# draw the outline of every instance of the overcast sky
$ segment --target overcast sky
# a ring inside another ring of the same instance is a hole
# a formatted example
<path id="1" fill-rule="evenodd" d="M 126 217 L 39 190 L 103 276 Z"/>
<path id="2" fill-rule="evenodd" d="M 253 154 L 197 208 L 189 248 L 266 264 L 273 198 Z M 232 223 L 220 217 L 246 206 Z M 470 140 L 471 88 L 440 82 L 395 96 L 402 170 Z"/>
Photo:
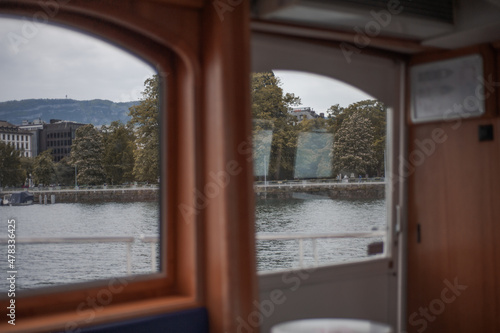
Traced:
<path id="1" fill-rule="evenodd" d="M 67 98 L 79 100 L 98 99 L 106 99 L 118 102 L 130 101 L 140 99 L 144 81 L 155 73 L 152 67 L 120 49 L 93 37 L 55 26 L 38 24 L 33 25 L 31 20 L 16 20 L 0 16 L 0 101 L 40 98 Z M 338 81 L 316 75 L 285 71 L 275 71 L 276 75 L 281 77 L 283 90 L 301 97 L 303 106 L 309 106 L 318 112 L 324 112 L 333 104 L 339 104 L 344 107 L 355 101 L 371 98 L 359 90 L 346 85 Z"/>
<path id="2" fill-rule="evenodd" d="M 144 86 L 144 81 L 154 74 L 154 70 L 147 64 L 120 49 L 93 37 L 58 27 L 48 25 L 36 24 L 36 30 L 29 30 L 31 26 L 31 21 L 22 21 L 0 17 L 0 101 L 15 100 L 34 98 L 69 98 L 78 100 L 97 99 L 105 99 L 122 102 L 140 99 Z"/>
<path id="3" fill-rule="evenodd" d="M 319 75 L 293 71 L 279 71 L 277 70 L 273 72 L 281 79 L 284 92 L 293 93 L 301 98 L 302 106 L 307 107 L 311 107 L 318 113 L 325 112 L 331 105 L 338 104 L 342 107 L 346 107 L 350 104 L 359 101 L 374 98 L 360 90 L 335 79 Z"/>

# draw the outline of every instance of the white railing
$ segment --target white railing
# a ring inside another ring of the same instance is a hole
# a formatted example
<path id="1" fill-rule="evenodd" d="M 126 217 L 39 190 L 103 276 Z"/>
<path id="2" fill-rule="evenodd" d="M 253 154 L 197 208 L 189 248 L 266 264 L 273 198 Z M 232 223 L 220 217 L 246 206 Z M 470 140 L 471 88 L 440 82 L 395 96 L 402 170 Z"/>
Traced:
<path id="1" fill-rule="evenodd" d="M 296 233 L 259 233 L 255 236 L 257 241 L 286 240 L 298 240 L 299 244 L 299 266 L 303 267 L 304 249 L 304 240 L 311 240 L 315 264 L 318 265 L 319 259 L 317 248 L 317 239 L 324 239 L 361 238 L 371 238 L 384 237 L 387 232 L 379 231 L 373 232 L 355 232 L 318 234 Z M 125 243 L 127 246 L 127 273 L 131 274 L 132 270 L 131 263 L 131 246 L 136 241 L 136 237 L 126 236 L 121 237 L 70 237 L 46 238 L 42 237 L 32 238 L 15 238 L 17 244 L 64 244 L 87 243 Z M 156 269 L 156 245 L 159 240 L 159 236 L 148 236 L 142 235 L 137 239 L 144 243 L 149 243 L 151 246 L 151 269 L 154 273 Z M 9 239 L 0 239 L 0 244 L 7 244 Z"/>
<path id="2" fill-rule="evenodd" d="M 133 237 L 127 236 L 121 237 L 54 237 L 46 238 L 42 237 L 30 238 L 15 238 L 16 244 L 67 244 L 90 243 L 126 243 L 127 247 L 127 274 L 131 274 L 132 270 L 131 263 L 131 245 L 137 240 Z M 159 238 L 156 236 L 141 236 L 137 238 L 142 242 L 151 244 L 151 253 L 152 257 L 151 264 L 151 269 L 154 273 L 156 269 L 156 244 Z M 8 239 L 0 239 L 0 244 L 8 244 Z"/>
<path id="3" fill-rule="evenodd" d="M 319 262 L 317 247 L 317 239 L 330 239 L 353 238 L 369 238 L 384 237 L 387 232 L 379 231 L 374 232 L 355 232 L 318 234 L 296 233 L 260 233 L 256 235 L 256 239 L 261 241 L 280 240 L 299 240 L 299 267 L 303 267 L 304 249 L 304 240 L 311 240 L 312 244 L 312 248 L 315 265 L 317 266 Z"/>
<path id="4" fill-rule="evenodd" d="M 74 191 L 81 190 L 79 191 L 90 190 L 149 190 L 153 189 L 156 190 L 160 189 L 159 184 L 131 184 L 127 185 L 79 185 L 76 189 L 74 185 L 68 186 L 41 186 L 18 188 L 11 187 L 5 188 L 0 187 L 0 192 L 5 193 L 21 192 L 25 191 L 32 192 L 47 192 L 70 191 Z"/>

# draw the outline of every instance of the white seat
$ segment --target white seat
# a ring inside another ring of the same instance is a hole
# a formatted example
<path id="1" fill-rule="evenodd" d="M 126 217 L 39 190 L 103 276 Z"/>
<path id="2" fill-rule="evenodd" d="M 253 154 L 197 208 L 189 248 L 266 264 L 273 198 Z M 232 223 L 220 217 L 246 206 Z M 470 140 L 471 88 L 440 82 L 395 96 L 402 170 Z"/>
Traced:
<path id="1" fill-rule="evenodd" d="M 393 333 L 391 327 L 387 325 L 364 320 L 350 319 L 328 319 L 309 319 L 290 321 L 273 326 L 270 333 Z"/>

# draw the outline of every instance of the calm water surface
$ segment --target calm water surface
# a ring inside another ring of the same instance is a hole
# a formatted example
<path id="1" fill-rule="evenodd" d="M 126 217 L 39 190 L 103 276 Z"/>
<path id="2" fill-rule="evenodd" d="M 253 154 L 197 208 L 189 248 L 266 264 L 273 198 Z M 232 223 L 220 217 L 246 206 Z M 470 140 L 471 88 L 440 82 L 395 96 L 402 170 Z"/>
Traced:
<path id="1" fill-rule="evenodd" d="M 335 200 L 325 197 L 315 197 L 307 194 L 303 195 L 298 194 L 296 199 L 261 199 L 256 202 L 256 232 L 313 233 L 316 234 L 346 232 L 368 232 L 376 230 L 381 231 L 386 230 L 386 211 L 385 200 Z M 257 241 L 258 271 L 265 271 L 290 268 L 299 266 L 299 249 L 298 240 L 277 240 L 269 241 Z M 350 261 L 367 257 L 367 247 L 369 243 L 384 240 L 381 238 L 366 238 L 362 239 L 332 239 L 318 240 L 316 245 L 320 265 L 329 263 Z M 304 265 L 314 265 L 314 260 L 312 242 L 308 240 L 304 240 Z"/>
<path id="2" fill-rule="evenodd" d="M 16 238 L 35 237 L 73 237 L 132 236 L 137 238 L 143 235 L 158 235 L 159 225 L 158 202 L 142 202 L 140 203 L 110 203 L 94 204 L 72 203 L 48 205 L 36 205 L 17 207 L 0 206 L 1 217 L 0 226 L 2 238 L 7 234 L 7 219 L 16 219 Z M 16 244 L 17 290 L 108 278 L 127 275 L 127 245 L 123 243 L 98 243 L 94 244 Z M 132 272 L 137 274 L 151 272 L 151 246 L 137 240 L 132 245 L 131 258 Z M 6 254 L 5 259 L 0 261 L 0 272 L 5 275 L 8 268 Z M 1 286 L 4 291 L 7 285 L 5 279 L 1 279 Z M 6 245 L 2 245 L 0 253 L 7 253 Z"/>
<path id="3" fill-rule="evenodd" d="M 7 219 L 16 219 L 16 238 L 37 237 L 125 236 L 157 235 L 159 228 L 158 202 L 140 203 L 124 203 L 35 205 L 20 207 L 1 207 L 0 235 L 7 235 Z M 261 199 L 256 202 L 256 232 L 275 233 L 312 233 L 363 232 L 375 230 L 386 230 L 386 215 L 385 200 L 332 200 L 328 198 L 313 198 L 306 196 L 294 199 Z M 127 245 L 120 243 L 98 244 L 16 244 L 16 252 L 17 286 L 18 290 L 123 276 L 127 275 Z M 257 241 L 258 270 L 265 271 L 297 267 L 299 263 L 299 253 L 298 240 L 290 241 Z M 353 260 L 366 257 L 367 244 L 380 239 L 343 239 L 321 240 L 317 243 L 320 264 Z M 151 272 L 151 246 L 136 239 L 132 246 L 132 274 Z M 304 243 L 305 264 L 313 264 L 313 253 L 310 240 Z M 0 275 L 5 276 L 8 269 L 6 245 L 1 245 L 1 251 L 6 257 L 0 260 Z M 7 280 L 3 277 L 0 281 L 0 290 L 7 290 Z"/>

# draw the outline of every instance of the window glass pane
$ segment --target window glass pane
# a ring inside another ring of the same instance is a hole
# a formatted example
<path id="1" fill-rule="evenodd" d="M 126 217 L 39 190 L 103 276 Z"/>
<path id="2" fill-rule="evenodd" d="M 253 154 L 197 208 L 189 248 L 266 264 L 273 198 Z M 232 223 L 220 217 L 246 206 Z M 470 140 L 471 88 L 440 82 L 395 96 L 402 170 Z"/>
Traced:
<path id="1" fill-rule="evenodd" d="M 382 103 L 354 88 L 333 79 L 303 72 L 283 71 L 254 73 L 252 77 L 252 99 L 255 179 L 258 264 L 259 271 L 268 271 L 369 259 L 376 255 L 383 255 L 383 244 L 387 227 L 385 193 L 386 109 Z"/>
<path id="2" fill-rule="evenodd" d="M 28 19 L 0 18 L 0 54 L 2 74 L 0 78 L 0 134 L 0 156 L 10 156 L 2 160 L 0 172 L 0 195 L 2 199 L 0 227 L 0 249 L 6 258 L 0 262 L 1 277 L 9 271 L 15 271 L 17 291 L 142 274 L 160 271 L 159 244 L 160 222 L 159 191 L 160 152 L 159 77 L 149 64 L 122 50 L 101 40 L 73 30 L 37 23 L 29 36 L 25 34 Z M 26 143 L 16 150 L 4 144 L 11 137 L 26 136 Z M 7 295 L 8 281 L 4 277 L 0 281 L 0 294 Z"/>

